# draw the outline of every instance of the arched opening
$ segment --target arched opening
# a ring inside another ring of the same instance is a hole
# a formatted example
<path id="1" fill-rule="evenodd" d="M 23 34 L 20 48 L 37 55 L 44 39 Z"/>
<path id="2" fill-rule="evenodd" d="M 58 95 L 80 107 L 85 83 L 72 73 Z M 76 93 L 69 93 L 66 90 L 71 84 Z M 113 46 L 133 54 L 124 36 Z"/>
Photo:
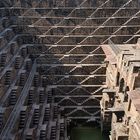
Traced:
<path id="1" fill-rule="evenodd" d="M 127 86 L 125 89 L 124 95 L 125 93 L 124 98 L 124 102 L 128 102 L 128 96 L 127 92 L 129 91 L 129 87 Z"/>
<path id="2" fill-rule="evenodd" d="M 116 86 L 119 86 L 120 74 L 118 71 L 117 76 Z"/>
<path id="3" fill-rule="evenodd" d="M 119 88 L 119 92 L 125 93 L 124 92 L 124 80 L 123 77 L 120 81 Z"/>

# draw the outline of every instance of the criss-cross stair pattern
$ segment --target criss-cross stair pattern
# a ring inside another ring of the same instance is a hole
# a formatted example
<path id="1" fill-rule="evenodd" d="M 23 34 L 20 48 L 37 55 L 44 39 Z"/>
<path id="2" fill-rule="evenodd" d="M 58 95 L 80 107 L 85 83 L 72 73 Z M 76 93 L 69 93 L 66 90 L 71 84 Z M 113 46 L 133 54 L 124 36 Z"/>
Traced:
<path id="1" fill-rule="evenodd" d="M 64 117 L 75 119 L 95 120 L 100 123 L 100 100 L 102 97 L 102 91 L 105 87 L 106 72 L 104 62 L 105 56 L 99 44 L 105 44 L 112 41 L 116 44 L 129 43 L 136 43 L 136 41 L 140 35 L 140 4 L 139 0 L 54 0 L 23 0 L 19 1 L 15 0 L 4 0 L 0 2 L 0 58 L 1 94 L 0 102 L 2 114 L 7 114 L 9 109 L 11 113 L 4 121 L 0 131 L 2 137 L 8 136 L 8 137 L 13 139 L 21 137 L 24 139 L 30 139 L 36 131 L 36 139 L 42 140 L 47 137 L 49 139 L 53 140 L 60 139 L 64 140 L 64 126 L 66 121 Z M 23 123 L 25 127 L 24 130 L 19 130 L 14 134 L 11 135 L 12 129 L 17 130 L 16 123 L 19 116 L 21 117 L 20 128 L 23 128 Z M 27 119 L 29 123 L 25 123 L 26 113 L 28 114 Z M 25 99 L 24 104 L 19 103 L 21 99 Z M 31 87 L 25 90 L 27 85 Z M 23 93 L 27 90 L 28 90 L 24 96 Z M 40 112 L 42 116 L 39 116 Z"/>
<path id="2" fill-rule="evenodd" d="M 131 24 L 133 19 L 139 20 L 139 6 L 138 1 L 126 0 L 120 2 L 116 2 L 112 0 L 104 0 L 97 2 L 98 1 L 79 0 L 77 6 L 73 6 L 71 1 L 62 1 L 61 4 L 51 8 L 43 7 L 30 8 L 23 16 L 19 14 L 18 20 L 14 21 L 12 27 L 15 29 L 22 30 L 21 36 L 29 46 L 27 46 L 31 52 L 33 51 L 36 55 L 43 54 L 41 58 L 38 61 L 41 68 L 45 69 L 45 73 L 42 73 L 46 76 L 49 87 L 53 89 L 55 84 L 55 88 L 63 88 L 65 85 L 74 89 L 80 86 L 82 87 L 91 88 L 94 86 L 99 88 L 104 85 L 105 79 L 105 66 L 102 64 L 104 59 L 104 55 L 99 45 L 103 43 L 107 43 L 108 40 L 111 39 L 116 43 L 121 43 L 125 42 L 130 43 L 135 41 L 140 35 L 135 33 L 138 32 L 140 27 L 137 23 L 137 25 Z M 31 44 L 28 38 L 28 32 L 30 35 L 33 31 Z M 34 16 L 29 16 L 31 12 Z M 22 11 L 16 7 L 19 12 Z M 85 70 L 91 67 L 91 70 Z M 27 24 L 23 26 L 23 22 Z M 92 94 L 95 91 L 90 91 Z M 71 5 L 67 7 L 66 4 Z M 74 2 L 73 5 L 77 5 Z M 41 50 L 40 52 L 37 50 Z M 62 100 L 66 101 L 65 99 Z"/>

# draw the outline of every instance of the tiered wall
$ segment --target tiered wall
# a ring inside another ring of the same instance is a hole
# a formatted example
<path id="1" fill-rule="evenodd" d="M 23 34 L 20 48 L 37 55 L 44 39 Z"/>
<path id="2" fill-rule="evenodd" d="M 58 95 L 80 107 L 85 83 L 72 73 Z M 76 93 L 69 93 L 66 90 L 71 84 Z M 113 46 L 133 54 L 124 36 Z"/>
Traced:
<path id="1" fill-rule="evenodd" d="M 102 90 L 105 84 L 105 66 L 103 63 L 105 56 L 100 46 L 98 45 L 108 43 L 109 38 L 115 43 L 135 43 L 139 35 L 140 30 L 139 21 L 139 0 L 92 0 L 52 0 L 4 0 L 0 2 L 0 32 L 0 62 L 1 78 L 0 83 L 1 89 L 0 93 L 1 116 L 1 137 L 6 138 L 20 139 L 22 137 L 26 139 L 29 137 L 33 137 L 36 139 L 45 139 L 46 136 L 49 139 L 64 139 L 64 124 L 66 124 L 65 118 L 93 120 L 100 122 L 100 100 L 102 97 Z M 45 136 L 43 131 L 47 132 Z"/>

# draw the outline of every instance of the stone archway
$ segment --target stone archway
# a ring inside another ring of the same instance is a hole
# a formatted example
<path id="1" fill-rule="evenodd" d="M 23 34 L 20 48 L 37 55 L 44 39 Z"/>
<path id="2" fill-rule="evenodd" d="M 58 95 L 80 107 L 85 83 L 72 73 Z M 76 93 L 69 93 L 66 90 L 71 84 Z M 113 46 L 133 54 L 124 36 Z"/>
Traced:
<path id="1" fill-rule="evenodd" d="M 127 92 L 130 90 L 128 86 L 125 88 L 125 90 L 124 95 L 125 93 L 124 98 L 124 102 L 127 102 L 128 100 L 128 96 Z"/>

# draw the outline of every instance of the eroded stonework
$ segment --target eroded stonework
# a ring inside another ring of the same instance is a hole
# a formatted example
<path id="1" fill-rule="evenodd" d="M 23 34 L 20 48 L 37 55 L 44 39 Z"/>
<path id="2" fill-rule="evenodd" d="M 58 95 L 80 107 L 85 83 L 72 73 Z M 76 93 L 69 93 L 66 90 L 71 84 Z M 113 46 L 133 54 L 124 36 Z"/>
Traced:
<path id="1" fill-rule="evenodd" d="M 105 61 L 107 66 L 106 79 L 107 89 L 103 89 L 103 97 L 101 101 L 101 105 L 102 111 L 101 110 L 102 118 L 102 131 L 111 130 L 110 139 L 111 140 L 139 140 L 140 138 L 140 84 L 140 41 L 139 39 L 137 44 L 136 44 L 114 45 L 111 41 L 109 45 L 103 45 L 102 47 L 107 57 L 106 57 Z"/>
<path id="2" fill-rule="evenodd" d="M 140 35 L 140 4 L 139 0 L 0 0 L 0 112 L 0 139 L 5 140 L 20 140 L 24 139 L 31 140 L 67 140 L 67 125 L 69 120 L 83 120 L 86 122 L 95 122 L 100 125 L 101 121 L 101 112 L 100 101 L 104 95 L 106 84 L 106 65 L 103 63 L 106 56 L 101 48 L 101 44 L 107 44 L 111 40 L 116 44 L 135 44 Z M 134 84 L 133 77 L 128 86 L 131 90 Z M 135 87 L 138 87 L 139 79 L 136 79 L 135 83 Z M 111 91 L 110 97 L 113 98 L 115 91 Z M 111 100 L 111 105 L 114 103 Z"/>

